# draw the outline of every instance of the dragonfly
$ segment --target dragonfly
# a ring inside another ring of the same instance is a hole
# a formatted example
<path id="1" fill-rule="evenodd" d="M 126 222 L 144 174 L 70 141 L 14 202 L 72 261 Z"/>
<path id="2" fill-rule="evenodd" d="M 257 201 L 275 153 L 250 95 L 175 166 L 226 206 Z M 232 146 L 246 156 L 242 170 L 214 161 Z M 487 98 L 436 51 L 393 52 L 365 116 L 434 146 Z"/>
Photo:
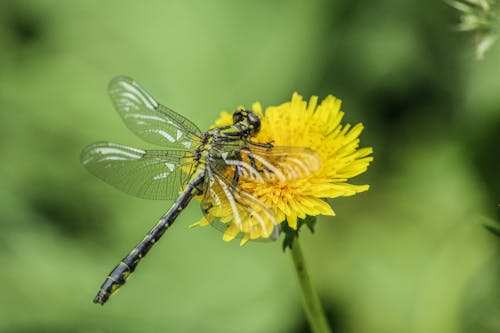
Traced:
<path id="1" fill-rule="evenodd" d="M 318 170 L 321 162 L 317 153 L 307 148 L 275 146 L 271 143 L 258 143 L 251 140 L 260 131 L 261 123 L 259 115 L 250 110 L 238 109 L 232 114 L 232 125 L 215 127 L 203 132 L 190 120 L 159 103 L 133 79 L 125 76 L 117 76 L 109 83 L 108 92 L 115 109 L 129 129 L 145 141 L 166 148 L 159 150 L 145 150 L 109 142 L 97 142 L 84 148 L 81 154 L 81 163 L 93 174 L 107 183 L 126 193 L 142 198 L 160 200 L 175 200 L 170 208 L 146 235 L 115 267 L 105 279 L 93 301 L 102 305 L 125 284 L 128 278 L 136 269 L 139 263 L 173 223 L 194 197 L 200 198 L 200 205 L 205 219 L 219 230 L 227 232 L 231 225 L 235 238 L 246 234 L 253 239 L 256 233 L 266 239 L 276 239 L 279 235 L 279 221 L 275 212 L 259 199 L 241 188 L 241 181 L 268 182 L 286 182 L 308 176 Z"/>

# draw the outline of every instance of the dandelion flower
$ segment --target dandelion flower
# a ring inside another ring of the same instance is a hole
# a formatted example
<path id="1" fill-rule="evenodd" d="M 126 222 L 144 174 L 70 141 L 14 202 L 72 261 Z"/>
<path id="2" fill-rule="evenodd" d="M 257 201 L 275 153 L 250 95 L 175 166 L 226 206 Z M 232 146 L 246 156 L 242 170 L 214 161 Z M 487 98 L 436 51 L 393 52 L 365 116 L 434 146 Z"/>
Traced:
<path id="1" fill-rule="evenodd" d="M 253 103 L 252 110 L 261 116 L 261 129 L 251 140 L 263 144 L 270 143 L 274 146 L 299 147 L 309 148 L 319 154 L 322 163 L 318 171 L 301 178 L 283 181 L 277 178 L 273 181 L 260 182 L 254 179 L 240 178 L 239 185 L 243 190 L 258 199 L 275 212 L 279 222 L 286 221 L 289 227 L 296 230 L 298 226 L 298 219 L 304 219 L 308 216 L 326 215 L 331 216 L 336 215 L 325 199 L 351 195 L 368 190 L 369 185 L 353 185 L 348 180 L 366 171 L 372 159 L 372 148 L 359 148 L 359 136 L 363 129 L 363 124 L 353 126 L 340 124 L 344 114 L 341 110 L 341 100 L 329 95 L 319 105 L 317 96 L 312 96 L 307 104 L 299 94 L 294 93 L 291 100 L 278 106 L 269 106 L 264 113 L 260 103 Z M 240 232 L 244 233 L 242 245 L 248 240 L 263 237 L 269 237 L 269 233 L 256 228 L 252 229 L 252 234 L 248 234 L 240 227 L 233 224 L 227 228 L 223 240 L 230 241 Z M 228 113 L 223 111 L 214 126 L 225 126 L 232 124 L 232 116 Z M 203 217 L 196 225 L 204 226 L 210 223 Z M 232 223 L 226 218 L 224 223 Z"/>

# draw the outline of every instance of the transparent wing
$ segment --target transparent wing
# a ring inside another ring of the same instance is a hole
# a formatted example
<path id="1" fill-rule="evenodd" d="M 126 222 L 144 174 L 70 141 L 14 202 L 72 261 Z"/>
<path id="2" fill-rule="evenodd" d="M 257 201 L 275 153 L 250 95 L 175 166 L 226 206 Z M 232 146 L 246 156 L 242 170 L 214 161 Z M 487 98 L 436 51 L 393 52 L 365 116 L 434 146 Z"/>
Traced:
<path id="1" fill-rule="evenodd" d="M 107 142 L 98 142 L 84 148 L 81 154 L 81 162 L 90 172 L 107 183 L 128 194 L 147 199 L 168 200 L 177 198 L 178 194 L 182 187 L 189 179 L 192 161 L 190 152 L 174 150 L 144 150 Z"/>
<path id="2" fill-rule="evenodd" d="M 136 82 L 131 78 L 123 76 L 118 76 L 111 81 L 108 88 L 108 91 L 115 108 L 122 118 L 129 129 L 145 141 L 166 147 L 182 149 L 192 149 L 199 140 L 201 132 L 197 126 L 189 120 L 168 108 L 160 104 L 145 90 Z"/>
<path id="3" fill-rule="evenodd" d="M 205 182 L 205 193 L 201 205 L 202 210 L 205 215 L 205 219 L 216 228 L 224 232 L 224 239 L 229 240 L 242 236 L 244 244 L 247 240 L 260 239 L 276 239 L 279 235 L 279 222 L 274 212 L 270 209 L 261 201 L 252 195 L 244 191 L 239 187 L 234 185 L 232 181 L 214 170 L 207 168 L 207 172 Z"/>
<path id="4" fill-rule="evenodd" d="M 308 148 L 298 147 L 273 146 L 269 144 L 260 144 L 248 142 L 244 144 L 237 143 L 216 147 L 225 164 L 238 169 L 239 177 L 248 180 L 255 180 L 261 182 L 277 181 L 284 182 L 304 178 L 316 172 L 321 166 L 321 157 L 315 151 Z"/>
<path id="5" fill-rule="evenodd" d="M 321 157 L 311 149 L 300 147 L 275 147 L 269 144 L 263 144 L 234 140 L 214 144 L 212 148 L 213 154 L 218 157 L 207 166 L 207 174 L 205 186 L 205 195 L 201 205 L 206 221 L 218 229 L 224 232 L 224 239 L 228 240 L 241 236 L 244 244 L 247 240 L 264 238 L 275 239 L 279 234 L 279 221 L 274 212 L 261 201 L 250 193 L 245 191 L 241 188 L 253 188 L 246 186 L 254 182 L 260 183 L 291 182 L 309 176 L 318 170 L 321 165 Z"/>

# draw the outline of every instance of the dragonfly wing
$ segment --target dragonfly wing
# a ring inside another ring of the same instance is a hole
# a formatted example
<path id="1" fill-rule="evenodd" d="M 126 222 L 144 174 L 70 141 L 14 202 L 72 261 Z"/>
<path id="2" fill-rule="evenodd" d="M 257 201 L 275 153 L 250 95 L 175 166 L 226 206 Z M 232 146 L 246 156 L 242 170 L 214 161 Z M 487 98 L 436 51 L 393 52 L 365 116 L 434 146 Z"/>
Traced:
<path id="1" fill-rule="evenodd" d="M 200 129 L 191 121 L 157 102 L 150 94 L 131 78 L 123 76 L 117 76 L 109 84 L 108 91 L 115 108 L 122 118 L 129 129 L 145 141 L 166 147 L 182 149 L 192 149 L 198 140 L 201 133 Z"/>
<path id="2" fill-rule="evenodd" d="M 231 168 L 237 168 L 240 179 L 252 180 L 262 182 L 276 181 L 283 182 L 292 181 L 307 177 L 321 168 L 321 157 L 315 151 L 308 148 L 300 147 L 273 146 L 269 144 L 260 144 L 248 142 L 244 145 L 236 143 L 232 145 L 226 145 L 220 148 L 230 152 L 226 154 L 219 152 L 225 164 Z"/>
<path id="3" fill-rule="evenodd" d="M 98 142 L 84 148 L 81 154 L 81 162 L 90 172 L 107 183 L 128 194 L 147 199 L 168 200 L 177 198 L 179 192 L 189 179 L 192 161 L 190 152 L 174 150 L 144 150 L 107 142 Z"/>
<path id="4" fill-rule="evenodd" d="M 274 212 L 270 209 L 261 201 L 252 195 L 244 191 L 223 175 L 207 167 L 207 175 L 205 181 L 205 193 L 201 205 L 202 210 L 205 215 L 205 219 L 217 229 L 225 233 L 225 239 L 229 240 L 238 237 L 242 237 L 247 239 L 276 239 L 279 234 L 279 222 Z"/>
<path id="5" fill-rule="evenodd" d="M 244 239 L 255 239 L 262 235 L 266 235 L 270 239 L 275 239 L 279 234 L 279 221 L 274 211 L 270 209 L 261 201 L 250 193 L 244 191 L 240 185 L 244 182 L 291 182 L 309 176 L 321 168 L 321 158 L 315 151 L 302 147 L 275 147 L 269 144 L 263 144 L 239 141 L 229 142 L 212 146 L 214 154 L 220 157 L 217 161 L 208 166 L 205 188 L 205 195 L 201 205 L 206 221 L 225 233 L 225 239 L 240 237 Z"/>

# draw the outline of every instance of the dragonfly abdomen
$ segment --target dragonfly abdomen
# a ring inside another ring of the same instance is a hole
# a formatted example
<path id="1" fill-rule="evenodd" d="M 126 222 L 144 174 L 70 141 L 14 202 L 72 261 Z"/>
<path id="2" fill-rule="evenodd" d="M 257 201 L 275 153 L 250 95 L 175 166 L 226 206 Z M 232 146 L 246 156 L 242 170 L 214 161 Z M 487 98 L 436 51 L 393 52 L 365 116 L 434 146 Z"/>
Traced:
<path id="1" fill-rule="evenodd" d="M 193 178 L 170 209 L 148 233 L 144 239 L 112 270 L 102 285 L 98 293 L 94 299 L 94 302 L 102 305 L 108 300 L 111 295 L 118 291 L 121 286 L 125 284 L 127 279 L 135 270 L 138 264 L 165 232 L 173 223 L 180 213 L 187 205 L 193 197 L 199 194 L 199 186 L 204 182 L 204 170 L 193 177 Z"/>
<path id="2" fill-rule="evenodd" d="M 103 305 L 107 301 L 111 295 L 117 291 L 126 281 L 128 277 L 132 272 L 128 266 L 124 262 L 120 262 L 111 272 L 106 279 L 102 285 L 98 293 L 92 302 Z"/>

